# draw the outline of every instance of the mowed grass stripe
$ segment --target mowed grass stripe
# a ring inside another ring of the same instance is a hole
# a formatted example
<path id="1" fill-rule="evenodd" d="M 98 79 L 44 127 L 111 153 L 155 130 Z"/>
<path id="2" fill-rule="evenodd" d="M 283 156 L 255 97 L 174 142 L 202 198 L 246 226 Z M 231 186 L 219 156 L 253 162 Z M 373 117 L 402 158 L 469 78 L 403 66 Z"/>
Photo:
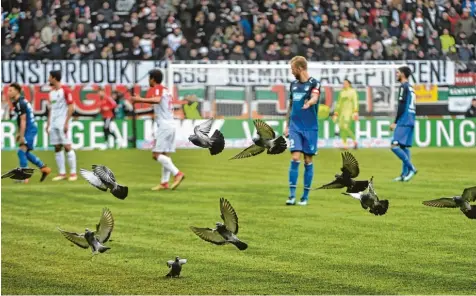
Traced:
<path id="1" fill-rule="evenodd" d="M 475 294 L 476 280 L 472 275 L 475 261 L 471 246 L 476 237 L 474 223 L 457 210 L 429 208 L 420 204 L 422 200 L 457 194 L 475 182 L 468 161 L 475 149 L 413 149 L 413 156 L 420 172 L 412 183 L 404 184 L 390 182 L 400 171 L 399 163 L 390 151 L 383 149 L 359 150 L 354 153 L 360 163 L 362 179 L 375 175 L 376 192 L 391 201 L 387 216 L 377 217 L 365 212 L 357 201 L 340 194 L 339 190 L 312 191 L 310 205 L 306 208 L 284 206 L 287 193 L 288 153 L 276 156 L 262 155 L 251 159 L 228 161 L 239 150 L 225 150 L 223 154 L 212 158 L 206 150 L 182 150 L 173 156 L 176 163 L 188 176 L 176 192 L 152 192 L 148 190 L 160 180 L 160 164 L 152 162 L 149 152 L 131 150 L 78 152 L 78 167 L 88 168 L 95 163 L 108 165 L 114 171 L 119 182 L 130 187 L 130 195 L 124 202 L 93 188 L 82 178 L 76 182 L 38 182 L 39 173 L 26 186 L 2 180 L 2 289 L 9 294 L 335 294 Z M 220 220 L 218 200 L 222 195 L 231 201 L 240 219 L 239 237 L 251 246 L 242 253 L 233 246 L 215 246 L 202 241 L 189 230 L 189 226 L 210 227 Z M 73 246 L 56 230 L 57 225 L 69 231 L 84 231 L 85 227 L 94 228 L 103 207 L 111 208 L 116 222 L 109 251 L 91 259 L 90 251 Z M 322 150 L 315 161 L 315 188 L 330 181 L 341 165 L 340 153 L 336 150 Z M 183 278 L 176 280 L 163 279 L 167 269 L 164 262 L 177 255 L 189 260 L 183 271 Z M 15 152 L 2 152 L 2 172 L 17 165 Z M 38 152 L 45 162 L 54 165 L 53 152 Z M 302 165 L 298 193 L 302 193 Z"/>

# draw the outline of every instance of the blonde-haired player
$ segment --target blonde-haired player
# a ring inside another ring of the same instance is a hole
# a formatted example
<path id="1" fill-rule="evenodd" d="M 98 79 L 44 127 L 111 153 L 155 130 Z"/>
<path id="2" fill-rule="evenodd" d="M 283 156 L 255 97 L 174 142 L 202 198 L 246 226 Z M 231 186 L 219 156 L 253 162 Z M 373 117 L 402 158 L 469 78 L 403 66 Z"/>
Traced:
<path id="1" fill-rule="evenodd" d="M 155 137 L 156 139 L 156 144 L 152 151 L 153 159 L 161 163 L 162 165 L 162 174 L 161 183 L 157 186 L 153 187 L 152 190 L 161 190 L 169 188 L 169 183 L 170 175 L 173 174 L 175 178 L 173 183 L 170 189 L 176 189 L 184 179 L 184 175 L 174 164 L 168 154 L 175 152 L 175 127 L 173 111 L 172 95 L 166 87 L 162 85 L 163 75 L 160 70 L 153 70 L 149 72 L 149 84 L 153 93 L 153 97 L 147 98 L 142 98 L 136 95 L 132 97 L 132 102 L 140 102 L 154 104 L 154 114 L 156 126 L 157 128 Z"/>
<path id="2" fill-rule="evenodd" d="M 289 102 L 285 135 L 289 137 L 290 147 L 292 158 L 289 171 L 289 180 L 290 194 L 286 204 L 289 205 L 295 205 L 295 198 L 299 167 L 301 156 L 304 155 L 304 192 L 298 205 L 307 205 L 309 192 L 312 183 L 314 170 L 312 160 L 318 149 L 318 109 L 320 90 L 320 83 L 314 78 L 310 76 L 307 70 L 307 60 L 301 56 L 296 56 L 290 61 L 292 73 L 297 80 L 291 82 Z"/>
<path id="3" fill-rule="evenodd" d="M 70 90 L 61 84 L 61 72 L 56 70 L 51 71 L 48 79 L 52 89 L 49 94 L 50 110 L 46 127 L 49 135 L 50 144 L 55 147 L 55 158 L 58 166 L 59 174 L 51 180 L 55 181 L 66 180 L 66 175 L 65 158 L 63 148 L 64 148 L 70 169 L 69 181 L 77 181 L 76 166 L 76 156 L 75 152 L 72 148 L 72 143 L 70 137 L 72 116 L 74 111 L 73 99 Z"/>

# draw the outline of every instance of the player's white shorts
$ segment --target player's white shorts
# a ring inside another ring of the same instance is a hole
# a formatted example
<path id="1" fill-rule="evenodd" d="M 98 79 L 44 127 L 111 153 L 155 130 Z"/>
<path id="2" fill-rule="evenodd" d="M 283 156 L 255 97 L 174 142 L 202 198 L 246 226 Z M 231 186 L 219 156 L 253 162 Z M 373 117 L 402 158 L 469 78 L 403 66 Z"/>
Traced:
<path id="1" fill-rule="evenodd" d="M 154 152 L 175 152 L 176 145 L 175 140 L 176 130 L 175 126 L 168 124 L 158 124 L 155 133 L 155 147 L 151 150 Z"/>
<path id="2" fill-rule="evenodd" d="M 71 136 L 71 129 L 69 130 L 67 134 L 65 134 L 63 128 L 58 128 L 52 127 L 50 128 L 49 137 L 49 141 L 51 145 L 68 145 L 72 144 L 70 134 Z"/>

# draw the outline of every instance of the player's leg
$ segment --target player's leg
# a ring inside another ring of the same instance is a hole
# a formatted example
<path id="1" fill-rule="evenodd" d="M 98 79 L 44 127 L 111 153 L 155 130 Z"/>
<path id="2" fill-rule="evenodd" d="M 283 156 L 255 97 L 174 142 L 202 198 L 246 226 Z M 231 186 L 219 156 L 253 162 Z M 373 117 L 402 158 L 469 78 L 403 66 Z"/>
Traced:
<path id="1" fill-rule="evenodd" d="M 289 191 L 290 191 L 288 199 L 286 202 L 287 205 L 295 205 L 296 190 L 298 178 L 300 161 L 302 153 L 302 138 L 299 132 L 290 129 L 289 134 L 289 144 L 290 142 L 289 148 L 291 152 L 291 161 L 289 169 Z"/>
<path id="2" fill-rule="evenodd" d="M 353 131 L 353 125 L 352 120 L 349 120 L 347 124 L 347 131 L 348 137 L 350 137 L 352 139 L 353 143 L 353 148 L 356 149 L 357 149 L 358 145 L 356 139 L 356 137 Z"/>
<path id="3" fill-rule="evenodd" d="M 393 136 L 391 149 L 394 154 L 402 161 L 402 172 L 400 176 L 395 178 L 394 181 L 403 181 L 406 176 L 403 174 L 406 173 L 405 167 L 408 170 L 412 170 L 417 171 L 411 163 L 407 155 L 402 147 L 406 146 L 408 139 L 407 141 L 408 134 L 407 127 L 399 127 L 398 125 L 394 132 L 394 136 Z"/>
<path id="4" fill-rule="evenodd" d="M 52 181 L 58 181 L 65 180 L 66 178 L 65 156 L 64 155 L 63 146 L 61 142 L 61 137 L 60 135 L 62 131 L 61 131 L 57 128 L 51 128 L 49 135 L 50 144 L 54 146 L 55 152 L 55 159 L 57 164 L 58 170 L 58 175 L 53 178 Z"/>
<path id="5" fill-rule="evenodd" d="M 313 157 L 317 152 L 318 147 L 317 146 L 318 139 L 318 135 L 317 131 L 305 131 L 304 134 L 303 148 L 304 158 L 304 189 L 301 201 L 297 204 L 302 205 L 307 205 L 309 197 L 309 192 L 311 188 L 313 179 L 314 172 L 313 161 Z"/>
<path id="6" fill-rule="evenodd" d="M 106 147 L 109 147 L 109 133 L 110 135 L 109 126 L 109 119 L 105 118 L 103 124 L 103 135 L 105 142 Z"/>
<path id="7" fill-rule="evenodd" d="M 402 180 L 406 182 L 409 181 L 417 174 L 417 170 L 416 168 L 411 161 L 411 157 L 410 148 L 411 147 L 413 143 L 413 139 L 414 127 L 408 127 L 406 133 L 406 139 L 405 143 L 402 148 L 402 149 L 406 155 L 408 160 L 407 167 L 408 173 Z"/>
<path id="8" fill-rule="evenodd" d="M 77 179 L 77 175 L 76 171 L 77 171 L 76 165 L 77 165 L 76 155 L 74 150 L 72 147 L 72 142 L 70 136 L 71 132 L 71 128 L 66 135 L 63 130 L 60 130 L 60 139 L 65 151 L 66 157 L 70 171 L 70 175 L 68 179 L 68 181 L 76 181 Z"/>
<path id="9" fill-rule="evenodd" d="M 343 145 L 343 149 L 347 150 L 348 148 L 347 142 L 348 134 L 348 130 L 346 121 L 341 118 L 340 120 L 339 118 L 339 127 L 341 139 Z"/>
<path id="10" fill-rule="evenodd" d="M 42 175 L 40 179 L 40 182 L 44 181 L 44 180 L 51 172 L 51 168 L 47 167 L 41 160 L 40 158 L 35 155 L 31 152 L 34 148 L 34 143 L 36 135 L 36 132 L 32 132 L 25 136 L 25 143 L 27 148 L 26 152 L 26 156 L 29 161 L 34 164 L 39 168 L 42 173 Z"/>
<path id="11" fill-rule="evenodd" d="M 163 173 L 161 183 L 158 187 L 165 187 L 166 182 L 168 185 L 169 174 L 172 174 L 174 177 L 174 182 L 171 187 L 171 189 L 176 189 L 184 179 L 184 175 L 174 164 L 172 160 L 168 155 L 170 153 L 175 152 L 175 128 L 164 128 L 162 129 L 158 129 L 156 133 L 156 144 L 153 150 L 153 158 L 157 161 L 161 163 L 163 168 L 162 173 Z M 157 186 L 151 189 L 158 190 Z"/>
<path id="12" fill-rule="evenodd" d="M 19 167 L 23 168 L 27 168 L 28 167 L 28 163 L 26 155 L 27 149 L 26 145 L 20 145 L 17 151 L 17 155 L 19 160 Z M 28 183 L 29 181 L 29 179 L 24 179 L 26 180 L 20 180 L 14 181 L 17 183 Z"/>

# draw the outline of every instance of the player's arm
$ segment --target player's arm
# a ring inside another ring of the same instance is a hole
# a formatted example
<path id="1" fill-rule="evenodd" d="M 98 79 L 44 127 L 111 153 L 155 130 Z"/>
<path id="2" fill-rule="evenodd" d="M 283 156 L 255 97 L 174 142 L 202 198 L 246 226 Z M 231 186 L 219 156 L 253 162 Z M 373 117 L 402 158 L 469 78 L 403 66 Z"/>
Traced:
<path id="1" fill-rule="evenodd" d="M 66 118 L 64 125 L 64 131 L 66 134 L 69 128 L 69 122 L 71 119 L 74 112 L 74 107 L 72 94 L 69 90 L 65 89 L 64 88 L 64 93 L 66 102 L 68 106 Z"/>
<path id="2" fill-rule="evenodd" d="M 318 103 L 319 99 L 320 92 L 320 88 L 319 85 L 316 85 L 312 88 L 311 93 L 311 98 L 304 104 L 303 109 L 307 109 L 312 106 Z"/>
<path id="3" fill-rule="evenodd" d="M 391 130 L 395 129 L 396 126 L 398 121 L 405 111 L 406 99 L 407 99 L 408 91 L 407 87 L 402 87 L 401 89 L 402 93 L 399 97 L 397 113 L 395 120 L 390 127 Z"/>
<path id="4" fill-rule="evenodd" d="M 162 98 L 161 96 L 157 96 L 148 98 L 143 98 L 139 96 L 134 96 L 131 98 L 134 103 L 145 103 L 154 104 L 158 104 L 160 103 Z"/>
<path id="5" fill-rule="evenodd" d="M 20 145 L 24 143 L 25 134 L 26 128 L 26 105 L 19 103 L 20 107 L 19 114 L 18 112 L 19 120 L 19 130 L 17 135 L 17 139 Z"/>
<path id="6" fill-rule="evenodd" d="M 354 88 L 352 94 L 353 112 L 354 121 L 358 119 L 359 109 L 359 105 L 357 92 Z"/>
<path id="7" fill-rule="evenodd" d="M 341 113 L 342 99 L 343 95 L 342 97 L 343 90 L 341 90 L 338 97 L 334 110 L 333 119 L 334 123 L 336 121 L 339 114 Z"/>
<path id="8" fill-rule="evenodd" d="M 284 133 L 285 136 L 288 136 L 290 120 L 292 107 L 293 102 L 292 95 L 292 83 L 289 92 L 289 102 L 287 110 L 286 119 L 286 127 Z"/>

